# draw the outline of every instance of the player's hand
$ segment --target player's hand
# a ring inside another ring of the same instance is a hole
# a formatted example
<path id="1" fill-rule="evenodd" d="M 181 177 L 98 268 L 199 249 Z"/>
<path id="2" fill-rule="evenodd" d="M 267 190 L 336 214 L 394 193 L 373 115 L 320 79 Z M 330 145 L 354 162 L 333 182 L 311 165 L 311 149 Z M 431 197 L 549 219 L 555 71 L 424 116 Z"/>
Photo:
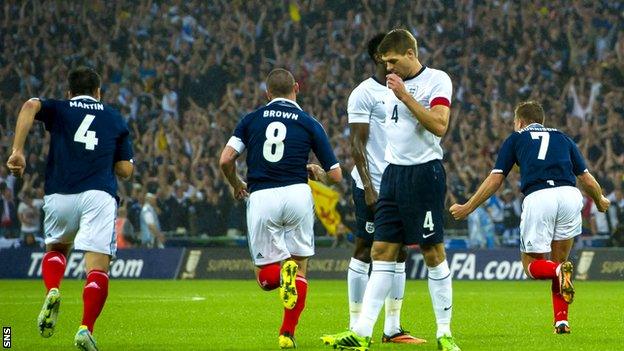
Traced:
<path id="1" fill-rule="evenodd" d="M 386 76 L 386 83 L 388 88 L 392 90 L 395 95 L 399 100 L 403 101 L 404 98 L 409 95 L 405 87 L 403 80 L 395 73 L 391 73 Z"/>
<path id="2" fill-rule="evenodd" d="M 596 204 L 597 208 L 600 212 L 605 212 L 607 211 L 610 204 L 610 200 L 603 195 L 602 194 L 600 201 Z"/>
<path id="3" fill-rule="evenodd" d="M 374 208 L 377 202 L 378 196 L 378 194 L 375 189 L 371 186 L 369 187 L 365 187 L 364 191 L 365 193 L 365 202 L 367 206 L 374 210 Z"/>
<path id="4" fill-rule="evenodd" d="M 450 207 L 449 212 L 451 213 L 455 220 L 462 220 L 466 218 L 472 211 L 470 209 L 468 205 L 464 204 L 454 204 Z"/>
<path id="5" fill-rule="evenodd" d="M 319 165 L 313 164 L 308 164 L 306 167 L 308 174 L 308 176 L 311 180 L 323 182 L 326 176 L 326 172 Z"/>
<path id="6" fill-rule="evenodd" d="M 249 196 L 246 183 L 242 181 L 240 181 L 238 185 L 234 187 L 233 192 L 236 200 L 240 200 L 244 199 Z"/>
<path id="7" fill-rule="evenodd" d="M 19 151 L 13 151 L 7 162 L 7 165 L 10 171 L 14 176 L 21 177 L 25 169 L 26 164 L 25 159 L 23 152 Z"/>

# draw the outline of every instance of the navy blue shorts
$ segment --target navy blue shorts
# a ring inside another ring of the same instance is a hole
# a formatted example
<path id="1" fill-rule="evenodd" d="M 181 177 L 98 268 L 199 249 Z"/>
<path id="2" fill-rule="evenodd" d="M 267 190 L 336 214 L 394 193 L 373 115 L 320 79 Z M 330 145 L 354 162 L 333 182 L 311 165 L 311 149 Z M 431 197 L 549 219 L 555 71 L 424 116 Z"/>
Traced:
<path id="1" fill-rule="evenodd" d="M 446 187 L 446 177 L 444 168 L 439 160 L 434 160 L 424 164 L 409 166 L 389 165 L 383 173 L 380 192 L 375 214 L 375 241 L 398 243 L 409 245 L 417 244 L 424 245 L 431 245 L 443 242 L 443 218 Z"/>
<path id="2" fill-rule="evenodd" d="M 363 189 L 357 188 L 355 181 L 352 181 L 352 188 L 353 200 L 355 207 L 356 226 L 355 235 L 365 241 L 372 246 L 374 230 L 374 211 L 366 205 L 365 197 L 365 193 Z"/>

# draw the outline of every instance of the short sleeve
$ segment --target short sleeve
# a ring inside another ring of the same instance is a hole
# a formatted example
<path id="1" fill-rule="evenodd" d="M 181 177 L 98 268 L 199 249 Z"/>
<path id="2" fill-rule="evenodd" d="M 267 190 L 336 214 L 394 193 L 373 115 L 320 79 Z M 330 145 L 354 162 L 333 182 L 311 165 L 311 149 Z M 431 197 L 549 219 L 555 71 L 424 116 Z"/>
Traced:
<path id="1" fill-rule="evenodd" d="M 314 132 L 313 149 L 314 153 L 325 171 L 328 171 L 335 168 L 339 167 L 339 163 L 335 156 L 330 144 L 326 133 L 321 124 L 315 121 L 313 134 Z"/>
<path id="2" fill-rule="evenodd" d="M 132 161 L 134 155 L 133 154 L 132 143 L 129 131 L 127 124 L 123 121 L 122 132 L 118 139 L 116 147 L 114 160 L 115 162 L 122 161 Z"/>
<path id="3" fill-rule="evenodd" d="M 250 116 L 251 115 L 247 115 L 239 122 L 235 129 L 232 137 L 228 140 L 227 145 L 233 147 L 240 155 L 244 151 L 248 142 L 247 139 L 247 126 L 249 122 Z"/>
<path id="4" fill-rule="evenodd" d="M 568 141 L 570 145 L 570 155 L 572 164 L 572 168 L 574 175 L 578 176 L 588 171 L 585 160 L 581 154 L 579 149 L 575 142 L 568 138 Z"/>
<path id="5" fill-rule="evenodd" d="M 40 121 L 44 123 L 46 130 L 50 131 L 54 122 L 56 109 L 55 106 L 55 100 L 50 99 L 36 98 L 30 98 L 32 99 L 39 100 L 41 103 L 41 108 L 39 112 L 35 115 L 35 119 Z"/>
<path id="6" fill-rule="evenodd" d="M 514 133 L 507 138 L 504 142 L 502 146 L 499 151 L 495 166 L 491 173 L 495 173 L 502 174 L 506 177 L 512 168 L 517 162 L 515 155 L 514 149 L 518 134 Z"/>
<path id="7" fill-rule="evenodd" d="M 444 72 L 440 71 L 439 75 L 435 78 L 429 99 L 429 104 L 430 108 L 439 105 L 450 107 L 451 103 L 452 91 L 452 83 L 450 77 Z"/>
<path id="8" fill-rule="evenodd" d="M 353 90 L 349 97 L 348 102 L 347 110 L 348 116 L 348 123 L 364 123 L 369 124 L 370 122 L 371 110 L 372 112 L 374 106 L 374 102 L 370 95 L 366 93 L 366 89 L 361 89 L 359 85 L 357 88 Z"/>

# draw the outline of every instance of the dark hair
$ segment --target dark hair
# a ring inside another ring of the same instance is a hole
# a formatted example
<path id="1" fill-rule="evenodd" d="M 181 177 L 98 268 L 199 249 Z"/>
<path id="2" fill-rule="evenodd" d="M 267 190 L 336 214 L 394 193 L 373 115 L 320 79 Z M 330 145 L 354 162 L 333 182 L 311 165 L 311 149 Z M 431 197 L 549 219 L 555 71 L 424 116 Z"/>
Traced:
<path id="1" fill-rule="evenodd" d="M 270 93 L 276 97 L 283 97 L 289 95 L 293 90 L 295 85 L 295 81 L 293 75 L 289 71 L 282 68 L 276 68 L 269 73 L 266 80 L 267 89 Z"/>
<path id="2" fill-rule="evenodd" d="M 81 66 L 72 70 L 69 74 L 68 78 L 69 88 L 70 93 L 74 96 L 79 95 L 90 95 L 94 93 L 99 88 L 101 83 L 101 79 L 98 73 L 93 69 L 85 66 Z"/>
<path id="3" fill-rule="evenodd" d="M 375 56 L 378 52 L 378 48 L 380 44 L 386 35 L 386 33 L 379 33 L 369 40 L 368 45 L 368 52 L 369 56 L 372 60 L 376 62 Z"/>
<path id="4" fill-rule="evenodd" d="M 545 115 L 544 111 L 542 107 L 538 102 L 530 100 L 530 101 L 521 102 L 516 106 L 515 111 L 515 118 L 523 121 L 529 123 L 538 123 L 543 124 L 545 119 Z"/>
<path id="5" fill-rule="evenodd" d="M 417 42 L 413 35 L 407 30 L 398 28 L 391 31 L 387 34 L 379 45 L 378 49 L 378 53 L 385 54 L 389 52 L 394 52 L 398 54 L 404 55 L 408 49 L 413 49 L 416 56 L 418 54 L 417 47 Z"/>

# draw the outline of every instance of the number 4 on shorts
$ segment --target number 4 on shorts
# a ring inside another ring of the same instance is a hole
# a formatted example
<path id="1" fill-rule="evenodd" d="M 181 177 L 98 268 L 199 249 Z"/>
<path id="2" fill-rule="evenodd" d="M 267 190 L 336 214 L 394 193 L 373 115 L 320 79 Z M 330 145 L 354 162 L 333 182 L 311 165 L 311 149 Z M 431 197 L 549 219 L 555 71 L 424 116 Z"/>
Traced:
<path id="1" fill-rule="evenodd" d="M 433 232 L 434 230 L 434 225 L 432 217 L 432 213 L 431 211 L 427 211 L 425 215 L 424 223 L 423 224 L 423 228 L 427 228 L 430 232 Z"/>

